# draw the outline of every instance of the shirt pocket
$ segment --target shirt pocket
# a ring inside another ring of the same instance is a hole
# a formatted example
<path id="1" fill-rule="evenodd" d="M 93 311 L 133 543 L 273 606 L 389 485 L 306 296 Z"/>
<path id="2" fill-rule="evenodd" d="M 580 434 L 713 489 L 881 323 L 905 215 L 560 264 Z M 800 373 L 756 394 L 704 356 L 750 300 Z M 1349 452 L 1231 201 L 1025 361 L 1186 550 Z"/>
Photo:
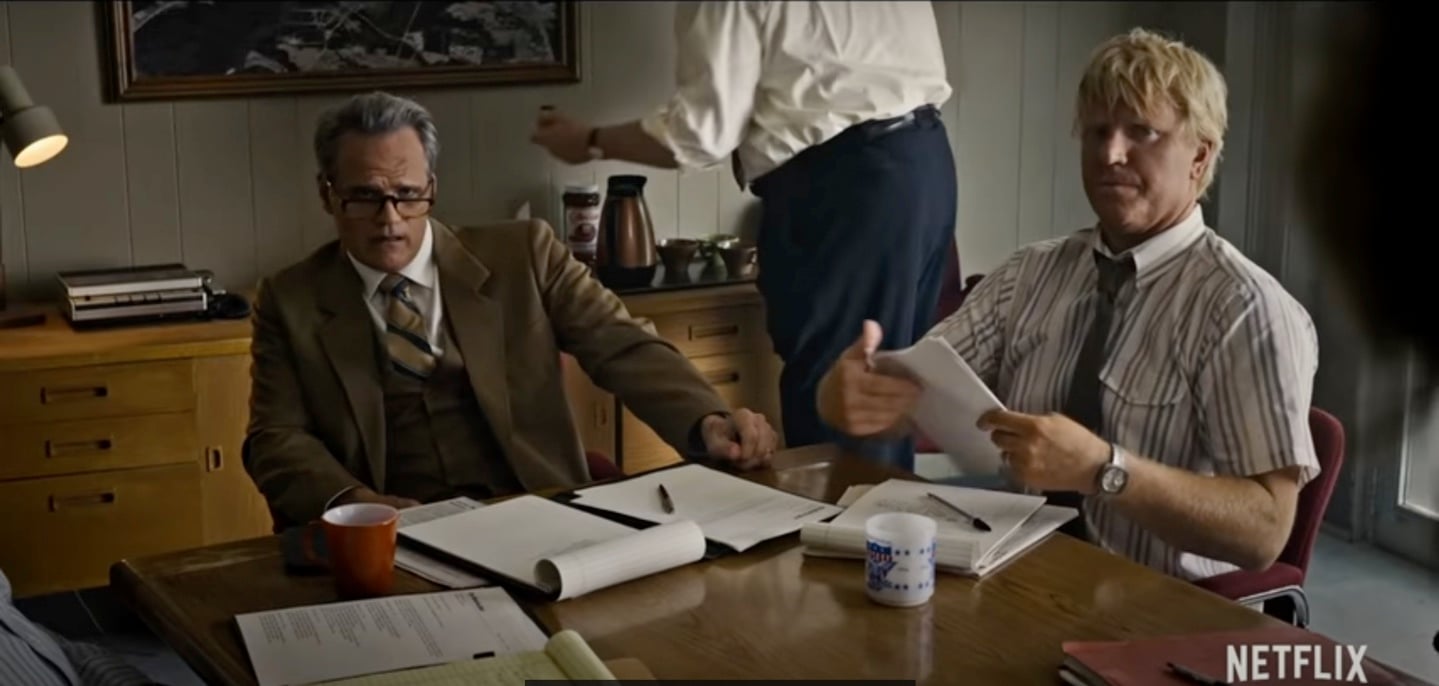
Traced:
<path id="1" fill-rule="evenodd" d="M 1135 355 L 1112 357 L 1110 363 L 1101 375 L 1101 381 L 1109 400 L 1119 408 L 1145 408 L 1151 411 L 1177 411 L 1187 404 L 1189 385 L 1184 369 L 1165 352 L 1157 351 L 1145 351 Z"/>

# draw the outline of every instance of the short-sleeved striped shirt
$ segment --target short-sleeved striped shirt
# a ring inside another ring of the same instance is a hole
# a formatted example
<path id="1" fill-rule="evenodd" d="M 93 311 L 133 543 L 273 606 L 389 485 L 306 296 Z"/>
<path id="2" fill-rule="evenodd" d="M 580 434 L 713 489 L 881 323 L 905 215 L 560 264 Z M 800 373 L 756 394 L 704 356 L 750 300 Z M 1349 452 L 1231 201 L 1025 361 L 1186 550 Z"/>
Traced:
<path id="1" fill-rule="evenodd" d="M 1276 280 L 1205 225 L 1198 206 L 1186 219 L 1129 251 L 1135 260 L 1136 276 L 1119 291 L 1109 342 L 1109 355 L 1101 373 L 1103 422 L 1101 436 L 1134 454 L 1201 474 L 1249 476 L 1300 465 L 1303 485 L 1320 471 L 1307 421 L 1318 357 L 1317 337 L 1309 314 Z M 960 309 L 930 331 L 948 341 L 1011 410 L 1036 414 L 1062 411 L 1071 375 L 1095 313 L 1098 294 L 1094 251 L 1113 257 L 1092 228 L 1023 247 L 977 286 Z M 1085 498 L 1084 514 L 1099 546 L 1165 573 L 1191 580 L 1234 570 L 1237 566 L 1178 550 L 1116 512 L 1101 496 Z"/>

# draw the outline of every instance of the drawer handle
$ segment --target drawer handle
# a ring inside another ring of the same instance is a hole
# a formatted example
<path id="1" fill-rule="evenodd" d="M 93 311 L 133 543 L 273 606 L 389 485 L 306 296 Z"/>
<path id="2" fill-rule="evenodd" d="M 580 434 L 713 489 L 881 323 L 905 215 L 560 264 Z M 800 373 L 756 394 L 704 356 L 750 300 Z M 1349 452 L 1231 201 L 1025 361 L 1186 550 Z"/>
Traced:
<path id="1" fill-rule="evenodd" d="M 609 417 L 606 403 L 602 402 L 596 402 L 594 408 L 595 427 L 602 428 L 609 424 Z"/>
<path id="2" fill-rule="evenodd" d="M 45 448 L 46 456 L 52 458 L 61 457 L 67 455 L 95 453 L 103 453 L 112 450 L 114 446 L 113 436 L 102 439 L 64 442 L 46 441 Z"/>
<path id="3" fill-rule="evenodd" d="M 739 324 L 732 323 L 721 325 L 695 326 L 689 326 L 690 340 L 698 340 L 708 338 L 734 336 L 739 334 Z"/>
<path id="4" fill-rule="evenodd" d="M 56 513 L 64 507 L 73 508 L 112 505 L 117 501 L 116 493 L 112 490 L 99 492 L 66 496 L 52 495 L 50 499 L 50 510 Z"/>
<path id="5" fill-rule="evenodd" d="M 206 472 L 213 472 L 222 470 L 224 466 L 222 449 L 219 447 L 210 447 L 206 449 Z"/>
<path id="6" fill-rule="evenodd" d="M 108 387 L 104 384 L 96 386 L 73 387 L 52 389 L 46 388 L 42 389 L 41 394 L 42 404 L 49 404 L 53 402 L 61 402 L 83 400 L 108 397 Z"/>
<path id="7" fill-rule="evenodd" d="M 731 384 L 739 382 L 740 378 L 740 373 L 736 370 L 717 370 L 704 372 L 705 379 L 713 386 L 717 386 Z"/>

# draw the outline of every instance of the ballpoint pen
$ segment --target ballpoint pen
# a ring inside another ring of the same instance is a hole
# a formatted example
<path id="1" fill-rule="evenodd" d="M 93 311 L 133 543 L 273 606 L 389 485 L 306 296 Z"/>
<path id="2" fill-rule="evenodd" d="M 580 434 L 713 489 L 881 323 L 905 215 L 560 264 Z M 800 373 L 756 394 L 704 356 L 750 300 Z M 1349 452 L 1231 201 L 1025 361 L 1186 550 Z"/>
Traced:
<path id="1" fill-rule="evenodd" d="M 927 493 L 927 495 L 953 511 L 970 520 L 971 524 L 978 530 L 987 532 L 991 531 L 991 527 L 981 519 L 969 513 L 955 505 L 949 501 L 931 492 Z"/>
<path id="2" fill-rule="evenodd" d="M 667 490 L 663 484 L 658 485 L 658 491 L 662 508 L 666 514 L 673 514 L 675 510 L 673 502 Z"/>
<path id="3" fill-rule="evenodd" d="M 1229 686 L 1228 682 L 1210 677 L 1173 662 L 1168 662 L 1167 665 L 1170 672 L 1179 676 L 1191 683 L 1201 686 Z"/>

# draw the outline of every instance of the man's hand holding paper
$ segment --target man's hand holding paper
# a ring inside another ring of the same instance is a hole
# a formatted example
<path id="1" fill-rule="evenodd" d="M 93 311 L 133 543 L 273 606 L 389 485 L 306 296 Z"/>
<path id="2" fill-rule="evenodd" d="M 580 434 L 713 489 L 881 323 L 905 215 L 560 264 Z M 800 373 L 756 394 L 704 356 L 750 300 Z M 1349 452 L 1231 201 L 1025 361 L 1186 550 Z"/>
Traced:
<path id="1" fill-rule="evenodd" d="M 907 430 L 906 420 L 921 398 L 923 388 L 905 375 L 892 370 L 882 373 L 874 368 L 876 353 L 882 339 L 882 332 L 877 321 L 865 320 L 861 335 L 822 379 L 818 391 L 817 403 L 821 418 L 833 427 L 852 436 L 865 437 Z"/>
<path id="2" fill-rule="evenodd" d="M 881 352 L 877 350 L 882 334 L 877 323 L 866 320 L 862 335 L 830 370 L 821 383 L 818 400 L 821 417 L 836 428 L 854 436 L 867 436 L 907 429 L 906 423 L 920 430 L 953 459 L 957 460 L 966 474 L 995 474 L 1004 465 L 1001 453 L 979 421 L 985 413 L 1006 408 L 949 345 L 938 338 L 926 338 L 906 350 Z"/>

